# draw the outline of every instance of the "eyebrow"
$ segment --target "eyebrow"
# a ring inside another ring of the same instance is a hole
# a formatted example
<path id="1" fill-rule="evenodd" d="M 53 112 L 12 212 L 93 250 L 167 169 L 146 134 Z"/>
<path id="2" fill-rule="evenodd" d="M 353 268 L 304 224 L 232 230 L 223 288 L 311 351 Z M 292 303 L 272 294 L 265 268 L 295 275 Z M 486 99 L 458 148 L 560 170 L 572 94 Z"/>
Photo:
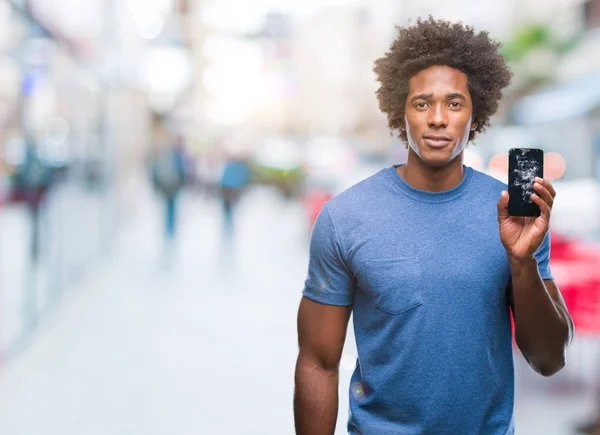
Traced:
<path id="1" fill-rule="evenodd" d="M 410 102 L 412 102 L 416 100 L 421 100 L 419 99 L 427 100 L 433 97 L 433 93 L 426 94 L 422 93 L 423 94 L 418 94 L 413 96 L 410 100 Z M 466 102 L 466 98 L 463 94 L 459 93 L 448 93 L 450 94 L 446 94 L 446 99 L 450 100 L 451 99 L 459 99 Z"/>
<path id="2" fill-rule="evenodd" d="M 459 93 L 450 93 L 446 95 L 447 100 L 448 99 L 459 99 L 465 101 L 466 101 L 466 97 L 463 94 Z"/>
<path id="3" fill-rule="evenodd" d="M 427 100 L 433 97 L 433 93 L 425 94 L 421 93 L 423 94 L 418 94 L 413 96 L 410 100 L 410 102 L 421 99 L 426 100 Z"/>

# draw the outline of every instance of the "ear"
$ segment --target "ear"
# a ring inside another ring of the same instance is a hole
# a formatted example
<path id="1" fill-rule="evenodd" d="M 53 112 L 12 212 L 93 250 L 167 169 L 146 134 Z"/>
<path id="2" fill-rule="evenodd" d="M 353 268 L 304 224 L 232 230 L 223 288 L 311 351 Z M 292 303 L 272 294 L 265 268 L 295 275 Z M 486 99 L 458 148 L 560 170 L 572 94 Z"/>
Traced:
<path id="1" fill-rule="evenodd" d="M 478 122 L 474 120 L 471 124 L 471 126 L 470 130 L 472 131 L 476 130 L 476 129 L 478 126 Z"/>

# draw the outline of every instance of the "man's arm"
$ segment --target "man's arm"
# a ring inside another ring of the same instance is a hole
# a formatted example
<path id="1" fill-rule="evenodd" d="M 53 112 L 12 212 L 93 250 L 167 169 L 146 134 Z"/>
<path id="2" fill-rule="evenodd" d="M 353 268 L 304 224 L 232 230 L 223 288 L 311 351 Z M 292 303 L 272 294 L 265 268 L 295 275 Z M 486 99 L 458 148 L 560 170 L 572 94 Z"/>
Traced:
<path id="1" fill-rule="evenodd" d="M 515 324 L 515 339 L 520 350 L 532 368 L 544 376 L 551 376 L 561 370 L 566 363 L 566 351 L 573 338 L 573 323 L 560 292 L 553 280 L 542 280 L 538 271 L 538 261 L 534 258 L 527 261 L 509 260 L 513 285 L 509 289 L 509 296 Z"/>
<path id="2" fill-rule="evenodd" d="M 303 296 L 299 308 L 298 323 L 299 354 L 296 365 L 295 376 L 294 410 L 296 435 L 334 435 L 338 411 L 338 396 L 339 364 L 345 340 L 349 318 L 352 310 L 352 306 L 338 306 L 321 304 Z"/>
<path id="3" fill-rule="evenodd" d="M 540 216 L 533 217 L 510 216 L 508 211 L 509 193 L 502 190 L 500 199 L 497 204 L 500 238 L 506 250 L 511 272 L 512 287 L 509 294 L 515 322 L 515 338 L 518 346 L 529 363 L 536 371 L 545 376 L 551 376 L 563 368 L 566 362 L 566 351 L 573 337 L 573 322 L 566 308 L 559 290 L 551 279 L 543 280 L 539 271 L 549 278 L 550 239 L 548 234 L 551 214 L 556 192 L 550 181 L 536 177 L 533 184 L 534 193 L 529 197 L 540 209 Z"/>

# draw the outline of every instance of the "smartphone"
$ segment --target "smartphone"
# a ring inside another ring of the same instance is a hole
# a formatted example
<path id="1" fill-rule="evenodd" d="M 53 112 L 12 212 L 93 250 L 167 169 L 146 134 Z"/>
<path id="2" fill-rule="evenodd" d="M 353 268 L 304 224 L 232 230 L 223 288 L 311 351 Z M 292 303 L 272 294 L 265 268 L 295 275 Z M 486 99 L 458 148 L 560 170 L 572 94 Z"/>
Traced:
<path id="1" fill-rule="evenodd" d="M 514 216 L 540 216 L 540 208 L 531 199 L 531 195 L 535 192 L 533 188 L 535 177 L 543 178 L 543 158 L 544 154 L 541 149 L 517 148 L 509 149 L 509 166 L 508 189 L 509 196 L 508 211 L 509 215 Z"/>

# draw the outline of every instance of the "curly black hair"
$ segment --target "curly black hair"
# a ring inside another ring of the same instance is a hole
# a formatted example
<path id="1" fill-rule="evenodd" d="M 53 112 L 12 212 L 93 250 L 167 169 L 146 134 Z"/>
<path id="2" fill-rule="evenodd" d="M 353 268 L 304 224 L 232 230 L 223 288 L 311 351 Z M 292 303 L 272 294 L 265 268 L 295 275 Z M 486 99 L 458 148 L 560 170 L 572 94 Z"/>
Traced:
<path id="1" fill-rule="evenodd" d="M 498 50 L 501 44 L 491 38 L 486 31 L 475 33 L 473 27 L 464 25 L 460 22 L 454 23 L 444 20 L 437 20 L 430 16 L 427 20 L 418 19 L 415 24 L 409 27 L 396 27 L 399 33 L 387 53 L 381 58 L 375 61 L 373 69 L 381 85 L 376 92 L 380 109 L 388 118 L 388 124 L 392 131 L 403 126 L 410 79 L 419 72 L 432 66 L 448 66 L 459 70 L 466 74 L 473 105 L 473 119 L 477 124 L 476 129 L 470 132 L 469 141 L 473 139 L 489 125 L 489 119 L 497 110 L 502 91 L 510 82 L 512 73 Z M 399 137 L 407 143 L 406 131 L 400 130 Z"/>

